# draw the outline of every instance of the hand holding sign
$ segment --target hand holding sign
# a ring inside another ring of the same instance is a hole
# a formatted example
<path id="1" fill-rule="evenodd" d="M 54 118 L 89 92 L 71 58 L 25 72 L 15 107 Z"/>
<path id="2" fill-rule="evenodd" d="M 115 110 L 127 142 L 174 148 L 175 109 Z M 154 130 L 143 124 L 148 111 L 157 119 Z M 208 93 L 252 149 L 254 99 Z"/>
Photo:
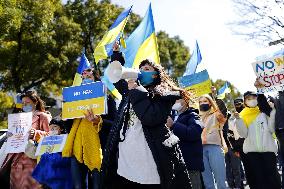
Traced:
<path id="1" fill-rule="evenodd" d="M 265 85 L 261 82 L 259 78 L 256 78 L 256 80 L 254 84 L 254 85 L 257 89 L 265 87 Z"/>
<path id="2" fill-rule="evenodd" d="M 35 129 L 34 128 L 31 128 L 30 132 L 29 130 L 29 139 L 32 139 L 34 137 L 35 133 Z"/>
<path id="3" fill-rule="evenodd" d="M 98 115 L 94 115 L 93 110 L 92 109 L 88 109 L 86 114 L 85 112 L 84 114 L 86 119 L 90 121 L 90 122 L 94 122 L 92 123 L 96 125 L 100 122 L 100 116 Z"/>

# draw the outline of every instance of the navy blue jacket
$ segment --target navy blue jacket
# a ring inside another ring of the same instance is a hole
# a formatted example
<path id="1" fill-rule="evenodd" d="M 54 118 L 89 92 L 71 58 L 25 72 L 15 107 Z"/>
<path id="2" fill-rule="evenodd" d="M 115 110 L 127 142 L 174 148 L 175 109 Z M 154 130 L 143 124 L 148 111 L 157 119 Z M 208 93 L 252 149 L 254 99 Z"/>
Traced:
<path id="1" fill-rule="evenodd" d="M 190 108 L 184 112 L 180 114 L 178 118 L 173 125 L 173 132 L 180 140 L 180 146 L 184 160 L 186 164 L 188 170 L 204 171 L 203 156 L 203 150 L 201 136 L 202 131 L 200 118 L 197 110 L 193 108 Z"/>

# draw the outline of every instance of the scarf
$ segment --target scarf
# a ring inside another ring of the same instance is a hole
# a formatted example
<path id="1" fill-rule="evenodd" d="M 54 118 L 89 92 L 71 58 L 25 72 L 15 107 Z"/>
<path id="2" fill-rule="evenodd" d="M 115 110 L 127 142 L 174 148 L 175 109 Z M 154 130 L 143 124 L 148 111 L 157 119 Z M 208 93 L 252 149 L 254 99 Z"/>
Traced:
<path id="1" fill-rule="evenodd" d="M 241 111 L 240 116 L 243 120 L 246 126 L 249 127 L 250 124 L 255 120 L 257 116 L 261 113 L 258 107 L 258 106 L 253 108 L 247 107 L 246 107 Z"/>

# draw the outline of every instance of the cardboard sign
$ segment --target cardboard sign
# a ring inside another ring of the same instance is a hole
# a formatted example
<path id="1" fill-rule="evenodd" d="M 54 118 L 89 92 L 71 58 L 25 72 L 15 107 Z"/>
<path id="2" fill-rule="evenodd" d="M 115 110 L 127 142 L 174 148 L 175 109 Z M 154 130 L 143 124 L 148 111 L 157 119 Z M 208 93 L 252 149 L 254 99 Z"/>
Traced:
<path id="1" fill-rule="evenodd" d="M 68 134 L 61 134 L 63 135 L 59 135 L 47 136 L 42 139 L 41 140 L 38 146 L 36 151 L 35 156 L 37 156 L 41 155 L 45 153 L 53 153 L 62 152 L 63 149 L 66 142 L 66 141 Z"/>
<path id="2" fill-rule="evenodd" d="M 28 112 L 30 113 L 25 113 L 9 114 L 8 117 L 8 132 L 12 133 L 12 136 L 8 138 L 7 143 L 6 153 L 20 153 L 25 151 L 25 148 L 28 142 L 29 132 L 32 126 L 32 112 Z"/>
<path id="3" fill-rule="evenodd" d="M 103 83 L 101 82 L 95 82 L 91 83 L 79 86 L 75 86 L 63 88 L 63 96 L 62 117 L 63 119 L 67 119 L 80 118 L 84 117 L 84 113 L 88 109 L 92 109 L 94 113 L 94 114 L 99 115 L 107 113 L 107 109 L 106 102 L 107 99 L 106 94 L 107 96 L 106 90 Z"/>
<path id="4" fill-rule="evenodd" d="M 279 56 L 267 59 L 253 63 L 252 65 L 255 73 L 260 82 L 264 85 L 262 88 L 258 89 L 258 93 L 262 94 L 267 92 L 276 91 L 283 91 L 284 89 L 284 56 L 282 55 L 280 56 Z"/>
<path id="5" fill-rule="evenodd" d="M 212 84 L 208 74 L 207 70 L 202 70 L 204 71 L 190 75 L 185 76 L 178 78 L 179 86 L 187 90 L 188 90 L 198 97 L 203 95 L 206 94 L 211 93 L 211 88 Z"/>

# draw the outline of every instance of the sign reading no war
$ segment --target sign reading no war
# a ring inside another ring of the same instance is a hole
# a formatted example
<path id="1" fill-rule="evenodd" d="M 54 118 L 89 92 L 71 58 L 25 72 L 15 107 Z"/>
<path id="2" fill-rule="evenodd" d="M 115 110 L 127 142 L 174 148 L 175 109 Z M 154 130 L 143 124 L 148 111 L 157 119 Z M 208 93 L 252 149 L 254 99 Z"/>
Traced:
<path id="1" fill-rule="evenodd" d="M 75 86 L 63 88 L 63 96 L 62 117 L 64 119 L 68 119 L 79 118 L 84 117 L 84 113 L 88 110 L 86 109 L 92 109 L 94 113 L 95 114 L 99 115 L 104 114 L 107 112 L 106 103 L 106 90 L 104 84 L 101 82 L 94 82 L 92 83 L 79 86 Z"/>
<path id="2" fill-rule="evenodd" d="M 284 57 L 283 55 L 271 58 L 261 61 L 256 62 L 252 64 L 253 66 L 254 71 L 257 77 L 263 85 L 263 87 L 259 89 L 258 88 L 258 93 L 262 93 L 274 91 L 283 91 L 284 89 Z"/>

